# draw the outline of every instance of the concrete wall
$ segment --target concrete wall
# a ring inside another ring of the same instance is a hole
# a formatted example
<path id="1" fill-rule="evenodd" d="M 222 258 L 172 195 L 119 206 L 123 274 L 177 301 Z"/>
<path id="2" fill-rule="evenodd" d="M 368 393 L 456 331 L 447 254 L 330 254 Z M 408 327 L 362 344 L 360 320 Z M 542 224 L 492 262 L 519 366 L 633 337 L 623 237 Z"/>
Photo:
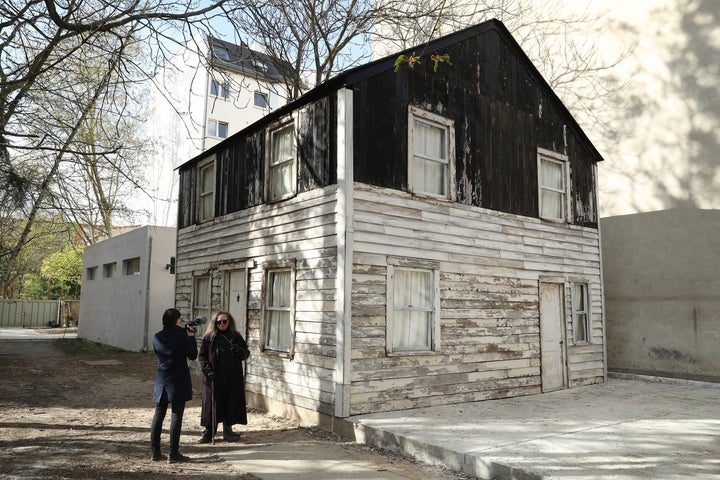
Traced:
<path id="1" fill-rule="evenodd" d="M 175 276 L 165 267 L 176 252 L 176 228 L 146 226 L 96 244 L 85 249 L 83 260 L 83 275 L 78 336 L 88 340 L 133 351 L 152 350 L 152 335 L 162 328 L 162 315 L 165 309 L 174 306 Z M 125 268 L 126 260 L 140 257 L 139 273 L 128 275 Z M 105 275 L 104 266 L 115 263 L 115 273 L 111 278 Z M 91 269 L 95 269 L 94 275 L 89 274 Z"/>
<path id="2" fill-rule="evenodd" d="M 720 210 L 673 209 L 661 211 L 611 217 L 601 219 L 602 246 L 606 305 L 608 364 L 609 370 L 694 379 L 720 381 Z"/>

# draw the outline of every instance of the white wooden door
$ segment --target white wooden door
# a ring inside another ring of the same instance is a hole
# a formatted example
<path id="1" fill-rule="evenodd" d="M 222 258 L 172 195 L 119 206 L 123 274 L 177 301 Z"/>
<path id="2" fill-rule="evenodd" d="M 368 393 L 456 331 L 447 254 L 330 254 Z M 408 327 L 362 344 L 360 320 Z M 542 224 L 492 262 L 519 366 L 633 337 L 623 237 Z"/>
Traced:
<path id="1" fill-rule="evenodd" d="M 225 308 L 235 319 L 237 328 L 243 337 L 247 339 L 246 303 L 247 301 L 247 274 L 245 269 L 240 270 L 235 270 L 231 271 L 226 274 L 225 293 Z"/>
<path id="2" fill-rule="evenodd" d="M 541 346 L 541 366 L 542 392 L 548 392 L 566 387 L 564 344 L 564 288 L 562 284 L 548 283 L 540 283 L 540 324 Z"/>

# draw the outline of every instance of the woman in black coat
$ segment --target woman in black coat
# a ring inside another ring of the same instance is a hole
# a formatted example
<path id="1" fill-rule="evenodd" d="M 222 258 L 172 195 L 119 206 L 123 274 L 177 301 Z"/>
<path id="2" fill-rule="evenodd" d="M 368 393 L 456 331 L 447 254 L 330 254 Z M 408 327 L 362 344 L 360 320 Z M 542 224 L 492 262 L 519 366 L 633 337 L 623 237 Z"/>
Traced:
<path id="1" fill-rule="evenodd" d="M 223 422 L 223 437 L 225 441 L 235 441 L 239 437 L 231 430 L 234 424 L 247 424 L 244 376 L 242 362 L 248 358 L 249 352 L 247 344 L 241 334 L 237 332 L 234 318 L 227 312 L 218 312 L 214 317 L 202 341 L 198 358 L 203 375 L 201 425 L 205 427 L 200 440 L 201 443 L 207 443 L 211 441 L 219 423 Z"/>
<path id="2" fill-rule="evenodd" d="M 179 444 L 183 416 L 186 402 L 192 399 L 192 389 L 191 376 L 187 362 L 188 359 L 193 360 L 198 356 L 197 344 L 194 335 L 194 331 L 184 329 L 178 325 L 181 315 L 177 309 L 171 308 L 164 312 L 162 320 L 163 326 L 162 330 L 156 333 L 153 338 L 153 347 L 158 360 L 158 370 L 153 390 L 153 400 L 156 405 L 151 427 L 151 438 L 152 460 L 157 461 L 163 458 L 160 451 L 160 440 L 163 422 L 167 412 L 168 405 L 172 403 L 168 463 L 188 461 L 190 459 L 179 452 Z"/>

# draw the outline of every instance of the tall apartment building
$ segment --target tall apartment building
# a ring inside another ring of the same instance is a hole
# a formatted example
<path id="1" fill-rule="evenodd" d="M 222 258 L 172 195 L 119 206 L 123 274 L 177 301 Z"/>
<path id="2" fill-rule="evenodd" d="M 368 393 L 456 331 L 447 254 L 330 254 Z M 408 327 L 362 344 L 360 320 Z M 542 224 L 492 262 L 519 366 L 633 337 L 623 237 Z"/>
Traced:
<path id="1" fill-rule="evenodd" d="M 177 173 L 173 170 L 178 166 L 285 104 L 288 100 L 282 70 L 292 67 L 287 63 L 279 61 L 246 45 L 238 45 L 200 33 L 186 44 L 185 48 L 168 61 L 154 79 L 149 100 L 148 133 L 153 142 L 153 152 L 146 170 L 146 194 L 141 193 L 133 207 L 146 212 L 140 223 L 175 227 L 177 207 Z"/>

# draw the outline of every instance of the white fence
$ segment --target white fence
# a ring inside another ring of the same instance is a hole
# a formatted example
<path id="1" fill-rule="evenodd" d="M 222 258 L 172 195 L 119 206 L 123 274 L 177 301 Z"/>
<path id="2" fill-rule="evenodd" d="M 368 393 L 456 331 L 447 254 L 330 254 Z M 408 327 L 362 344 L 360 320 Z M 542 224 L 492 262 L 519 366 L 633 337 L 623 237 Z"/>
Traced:
<path id="1" fill-rule="evenodd" d="M 60 301 L 56 300 L 33 300 L 11 299 L 0 299 L 0 327 L 45 327 L 49 325 L 57 325 L 63 322 L 60 318 Z"/>

